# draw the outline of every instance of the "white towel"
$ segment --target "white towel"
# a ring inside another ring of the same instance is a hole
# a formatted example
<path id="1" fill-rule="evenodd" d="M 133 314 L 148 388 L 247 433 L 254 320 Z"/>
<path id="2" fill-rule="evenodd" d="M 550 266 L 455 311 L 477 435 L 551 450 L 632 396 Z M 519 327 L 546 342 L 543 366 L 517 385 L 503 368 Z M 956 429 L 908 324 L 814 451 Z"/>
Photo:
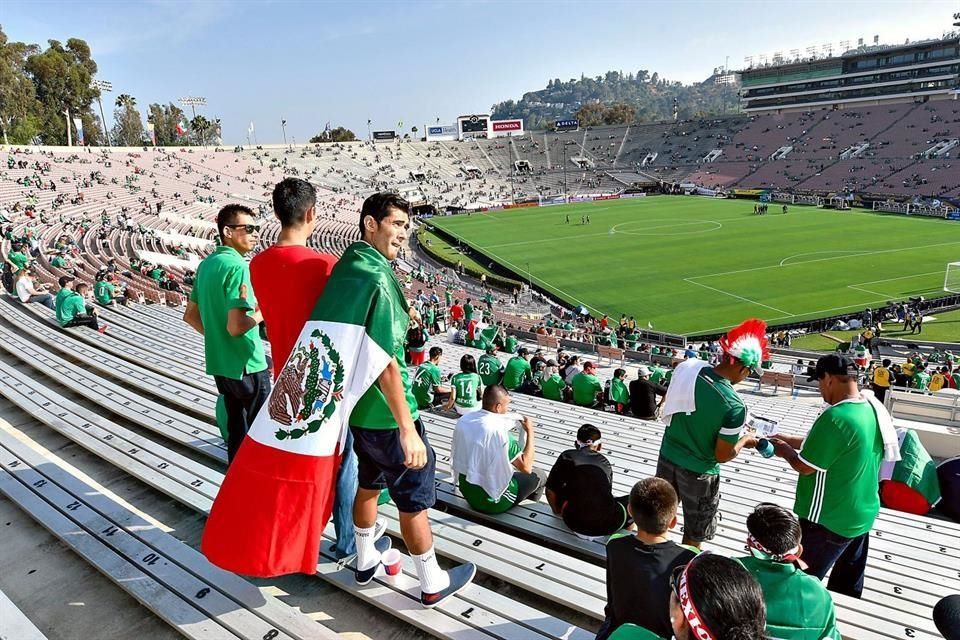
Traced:
<path id="1" fill-rule="evenodd" d="M 860 392 L 864 399 L 868 401 L 874 410 L 876 415 L 883 443 L 883 460 L 886 462 L 895 462 L 901 460 L 899 443 L 900 441 L 891 416 L 887 409 L 876 397 L 872 391 L 868 390 L 864 390 Z"/>
<path id="2" fill-rule="evenodd" d="M 676 367 L 672 376 L 663 405 L 662 418 L 665 424 L 669 425 L 673 414 L 680 413 L 690 414 L 696 410 L 695 397 L 695 384 L 700 371 L 704 368 L 710 366 L 708 362 L 697 359 L 688 359 Z"/>
<path id="3" fill-rule="evenodd" d="M 461 417 L 455 425 L 451 449 L 451 469 L 454 485 L 458 484 L 458 478 L 461 473 L 469 483 L 480 486 L 492 500 L 499 500 L 507 489 L 513 476 L 514 469 L 508 456 L 509 440 L 509 429 L 512 423 L 512 414 L 498 414 L 481 409 Z"/>

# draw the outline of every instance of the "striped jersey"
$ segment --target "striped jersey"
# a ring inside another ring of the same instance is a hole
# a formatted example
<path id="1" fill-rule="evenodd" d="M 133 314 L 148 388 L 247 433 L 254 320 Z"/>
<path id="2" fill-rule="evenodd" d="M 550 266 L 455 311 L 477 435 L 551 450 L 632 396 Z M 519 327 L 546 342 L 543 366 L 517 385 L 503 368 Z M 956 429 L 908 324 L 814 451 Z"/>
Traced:
<path id="1" fill-rule="evenodd" d="M 882 458 L 883 446 L 876 414 L 867 400 L 844 400 L 828 408 L 818 417 L 804 441 L 799 456 L 804 463 L 815 469 L 815 473 L 799 476 L 794 509 L 799 517 L 821 525 L 839 536 L 854 538 L 870 530 L 879 511 L 879 470 Z"/>

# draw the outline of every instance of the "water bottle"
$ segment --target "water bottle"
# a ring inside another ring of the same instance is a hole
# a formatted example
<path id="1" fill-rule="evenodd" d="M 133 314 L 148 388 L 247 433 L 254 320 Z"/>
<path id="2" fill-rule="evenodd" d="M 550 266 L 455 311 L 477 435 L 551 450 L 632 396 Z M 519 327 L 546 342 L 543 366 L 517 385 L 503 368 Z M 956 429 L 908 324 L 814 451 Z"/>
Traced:
<path id="1" fill-rule="evenodd" d="M 766 458 L 770 458 L 774 456 L 775 452 L 775 448 L 769 440 L 765 438 L 760 438 L 757 443 L 756 449 L 762 457 Z"/>

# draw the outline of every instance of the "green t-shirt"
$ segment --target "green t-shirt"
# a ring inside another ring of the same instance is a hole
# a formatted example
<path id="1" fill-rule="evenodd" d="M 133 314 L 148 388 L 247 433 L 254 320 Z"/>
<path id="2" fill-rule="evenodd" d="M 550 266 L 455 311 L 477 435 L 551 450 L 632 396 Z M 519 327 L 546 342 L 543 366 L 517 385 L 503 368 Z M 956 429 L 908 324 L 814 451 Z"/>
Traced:
<path id="1" fill-rule="evenodd" d="M 610 401 L 624 405 L 629 404 L 629 392 L 623 380 L 615 378 L 611 380 L 610 391 Z"/>
<path id="2" fill-rule="evenodd" d="M 839 536 L 854 538 L 870 530 L 879 511 L 878 477 L 883 447 L 876 415 L 871 405 L 863 399 L 839 402 L 827 409 L 817 418 L 806 437 L 799 453 L 801 461 L 817 470 L 813 474 L 799 476 L 795 498 L 794 511 L 799 517 L 821 525 Z"/>
<path id="3" fill-rule="evenodd" d="M 473 304 L 468 303 L 463 306 L 464 314 L 464 318 L 465 322 L 469 322 L 473 317 L 474 309 Z"/>
<path id="4" fill-rule="evenodd" d="M 524 358 L 519 356 L 515 356 L 508 361 L 505 368 L 502 382 L 504 387 L 509 390 L 513 390 L 521 386 L 524 381 L 532 378 L 531 368 L 529 362 Z"/>
<path id="5" fill-rule="evenodd" d="M 66 266 L 67 262 L 63 257 L 58 255 L 53 257 L 50 262 L 51 266 L 58 268 Z"/>
<path id="6" fill-rule="evenodd" d="M 690 414 L 681 413 L 673 414 L 663 436 L 660 455 L 673 464 L 699 474 L 719 474 L 719 465 L 715 456 L 716 443 L 719 438 L 734 445 L 738 441 L 746 416 L 746 407 L 728 380 L 715 373 L 712 367 L 705 367 L 700 371 L 695 384 L 695 411 Z"/>
<path id="7" fill-rule="evenodd" d="M 930 381 L 930 375 L 924 371 L 918 371 L 912 376 L 911 381 L 911 386 L 914 388 L 924 390 L 922 389 L 927 389 Z"/>
<path id="8" fill-rule="evenodd" d="M 29 258 L 21 252 L 17 251 L 15 252 L 11 252 L 8 256 L 8 260 L 16 266 L 16 270 L 15 273 L 26 268 L 29 263 Z"/>
<path id="9" fill-rule="evenodd" d="M 484 386 L 488 386 L 499 383 L 501 381 L 504 368 L 501 362 L 496 356 L 484 353 L 478 360 L 477 364 L 480 377 Z"/>
<path id="10" fill-rule="evenodd" d="M 665 376 L 665 370 L 657 366 L 654 365 L 650 367 L 651 374 L 650 377 L 650 382 L 653 384 L 660 384 Z"/>
<path id="11" fill-rule="evenodd" d="M 625 336 L 625 340 L 627 349 L 635 351 L 639 340 L 639 335 L 635 333 L 629 333 Z"/>
<path id="12" fill-rule="evenodd" d="M 442 379 L 441 371 L 438 366 L 428 360 L 417 368 L 412 387 L 413 394 L 416 399 L 419 408 L 424 409 L 431 407 L 434 400 L 434 387 L 440 384 Z"/>
<path id="13" fill-rule="evenodd" d="M 629 623 L 625 623 L 617 628 L 612 634 L 608 636 L 608 640 L 663 640 L 661 637 L 643 627 Z"/>
<path id="14" fill-rule="evenodd" d="M 56 306 L 56 313 L 57 319 L 61 326 L 65 326 L 68 322 L 78 315 L 82 315 L 86 313 L 86 305 L 83 296 L 78 293 L 72 291 Z"/>
<path id="15" fill-rule="evenodd" d="M 581 406 L 589 406 L 596 402 L 598 393 L 602 392 L 603 388 L 596 376 L 591 374 L 587 374 L 581 371 L 575 375 L 571 381 L 572 395 L 574 403 Z"/>
<path id="16" fill-rule="evenodd" d="M 504 350 L 508 353 L 516 353 L 518 344 L 518 341 L 516 337 L 512 335 L 508 335 L 505 340 L 504 346 Z"/>
<path id="17" fill-rule="evenodd" d="M 228 314 L 231 309 L 242 309 L 248 312 L 256 309 L 256 300 L 250 279 L 248 264 L 235 249 L 225 246 L 220 246 L 199 264 L 196 271 L 195 283 L 190 295 L 190 301 L 198 305 L 204 329 L 204 338 L 206 373 L 236 380 L 242 379 L 245 374 L 257 373 L 268 368 L 258 327 L 256 325 L 240 336 L 231 336 L 226 330 Z M 245 284 L 247 293 L 245 301 L 239 297 L 239 287 Z"/>
<path id="18" fill-rule="evenodd" d="M 113 299 L 115 289 L 112 283 L 105 281 L 97 281 L 94 286 L 94 294 L 95 298 L 100 304 L 107 305 L 111 303 Z"/>
<path id="19" fill-rule="evenodd" d="M 164 272 L 161 268 L 156 268 L 150 271 L 149 275 L 153 280 L 159 281 L 162 279 Z"/>
<path id="20" fill-rule="evenodd" d="M 493 514 L 505 512 L 514 505 L 517 496 L 518 484 L 515 474 L 511 479 L 503 495 L 495 501 L 479 486 L 468 482 L 465 475 L 459 473 L 458 482 L 459 489 L 464 498 L 472 508 L 480 512 Z M 509 437 L 507 457 L 512 462 L 523 452 L 515 435 L 511 433 Z"/>
<path id="21" fill-rule="evenodd" d="M 737 560 L 759 581 L 766 606 L 766 630 L 769 637 L 781 640 L 842 640 L 837 628 L 835 610 L 832 598 L 820 580 L 797 568 L 794 564 L 747 556 Z"/>
<path id="22" fill-rule="evenodd" d="M 455 402 L 456 406 L 463 408 L 473 408 L 479 406 L 478 392 L 482 384 L 481 377 L 475 373 L 466 373 L 462 372 L 454 375 L 451 379 L 451 385 L 456 391 L 456 395 Z"/>
<path id="23" fill-rule="evenodd" d="M 64 300 L 75 292 L 65 287 L 62 288 L 60 288 L 55 297 L 55 309 L 58 315 L 59 320 L 59 311 Z"/>
<path id="24" fill-rule="evenodd" d="M 555 373 L 548 378 L 543 379 L 540 385 L 543 397 L 550 400 L 563 401 L 563 392 L 567 385 L 562 377 Z"/>
<path id="25" fill-rule="evenodd" d="M 452 305 L 453 299 L 453 293 L 451 289 L 446 289 L 444 293 L 445 303 L 448 308 Z"/>

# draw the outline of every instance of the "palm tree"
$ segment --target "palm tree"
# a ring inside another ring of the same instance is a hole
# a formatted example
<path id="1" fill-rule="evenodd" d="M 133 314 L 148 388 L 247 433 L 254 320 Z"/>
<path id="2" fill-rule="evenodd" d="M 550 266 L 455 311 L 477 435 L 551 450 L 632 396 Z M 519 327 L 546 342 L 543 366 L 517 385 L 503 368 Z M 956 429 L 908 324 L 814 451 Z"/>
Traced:
<path id="1" fill-rule="evenodd" d="M 132 108 L 136 105 L 136 101 L 134 97 L 128 94 L 120 94 L 116 99 L 115 106 L 119 108 L 127 107 Z"/>

